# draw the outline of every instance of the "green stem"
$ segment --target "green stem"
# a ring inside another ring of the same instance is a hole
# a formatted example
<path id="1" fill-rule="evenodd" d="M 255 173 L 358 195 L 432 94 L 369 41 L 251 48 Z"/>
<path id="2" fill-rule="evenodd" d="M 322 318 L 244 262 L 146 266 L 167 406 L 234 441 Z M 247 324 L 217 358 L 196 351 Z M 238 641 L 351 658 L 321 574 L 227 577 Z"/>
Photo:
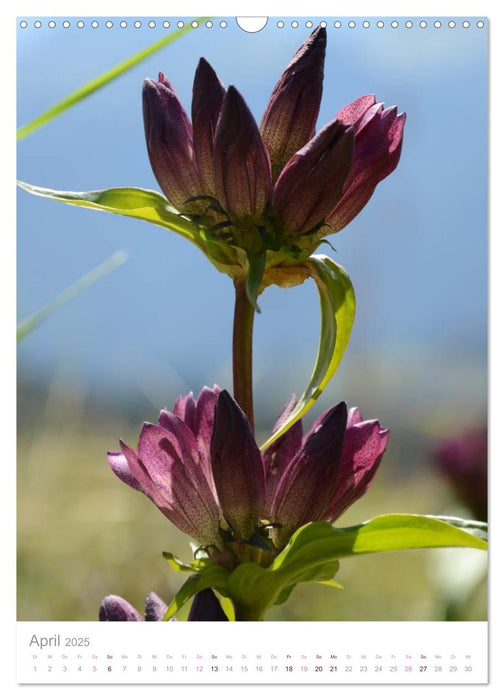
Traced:
<path id="1" fill-rule="evenodd" d="M 246 415 L 253 430 L 254 426 L 253 401 L 252 370 L 252 349 L 253 327 L 255 311 L 247 298 L 245 281 L 235 280 L 235 301 L 233 335 L 233 377 L 234 397 Z"/>

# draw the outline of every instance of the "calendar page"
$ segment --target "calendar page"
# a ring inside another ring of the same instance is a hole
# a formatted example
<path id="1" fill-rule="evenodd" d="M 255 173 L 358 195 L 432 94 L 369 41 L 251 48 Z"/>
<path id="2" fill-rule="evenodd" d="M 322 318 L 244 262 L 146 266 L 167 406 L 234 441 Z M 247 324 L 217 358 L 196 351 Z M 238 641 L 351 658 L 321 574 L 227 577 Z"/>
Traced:
<path id="1" fill-rule="evenodd" d="M 68 684 L 484 685 L 488 683 L 487 561 L 487 226 L 488 16 L 454 14 L 434 16 L 375 14 L 309 14 L 248 17 L 186 12 L 173 5 L 156 14 L 143 11 L 17 15 L 17 442 L 17 681 L 21 686 Z"/>

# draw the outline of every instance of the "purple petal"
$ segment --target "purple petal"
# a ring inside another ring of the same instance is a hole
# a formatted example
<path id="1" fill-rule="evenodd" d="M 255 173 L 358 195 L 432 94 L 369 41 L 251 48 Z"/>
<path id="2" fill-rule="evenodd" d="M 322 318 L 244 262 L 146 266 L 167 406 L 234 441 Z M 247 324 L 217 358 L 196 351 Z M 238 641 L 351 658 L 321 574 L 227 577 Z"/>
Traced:
<path id="1" fill-rule="evenodd" d="M 361 119 L 376 102 L 375 95 L 363 95 L 344 107 L 336 114 L 336 118 L 344 123 L 353 125 L 357 127 Z"/>
<path id="2" fill-rule="evenodd" d="M 308 522 L 321 519 L 331 498 L 336 480 L 342 452 L 347 421 L 347 410 L 345 402 L 341 402 L 327 412 L 325 418 L 309 434 L 302 447 L 286 469 L 278 485 L 272 508 L 272 520 L 282 526 L 274 535 L 276 546 L 283 547 L 296 529 Z"/>
<path id="3" fill-rule="evenodd" d="M 196 403 L 195 430 L 195 434 L 199 444 L 209 451 L 214 419 L 215 407 L 221 390 L 216 384 L 212 389 L 205 387 L 201 390 Z"/>
<path id="4" fill-rule="evenodd" d="M 172 412 L 190 428 L 194 435 L 199 449 L 201 465 L 204 470 L 208 482 L 214 492 L 213 479 L 210 462 L 210 445 L 216 404 L 220 389 L 216 384 L 212 389 L 204 386 L 197 399 L 193 399 L 192 392 L 187 396 L 178 397 Z M 165 412 L 161 412 L 160 419 L 160 424 L 166 427 L 163 416 Z"/>
<path id="5" fill-rule="evenodd" d="M 143 488 L 137 479 L 133 474 L 129 465 L 128 461 L 122 452 L 109 451 L 107 455 L 109 463 L 114 473 L 126 484 L 135 489 L 143 492 Z"/>
<path id="6" fill-rule="evenodd" d="M 339 231 L 345 226 L 361 211 L 372 195 L 378 183 L 390 174 L 397 166 L 401 152 L 405 119 L 405 113 L 398 115 L 395 106 L 383 111 L 382 104 L 375 104 L 358 120 L 355 141 L 355 155 L 352 167 L 346 181 L 342 197 L 325 220 L 333 232 Z"/>
<path id="7" fill-rule="evenodd" d="M 147 146 L 152 169 L 161 188 L 172 205 L 183 212 L 192 213 L 193 206 L 185 204 L 187 199 L 204 194 L 201 181 L 194 157 L 191 124 L 179 100 L 161 73 L 159 82 L 148 79 L 144 80 L 143 95 L 144 123 Z"/>
<path id="8" fill-rule="evenodd" d="M 119 441 L 133 479 L 135 479 L 139 485 L 142 492 L 149 497 L 160 510 L 170 519 L 175 522 L 174 517 L 172 517 L 170 502 L 167 498 L 167 494 L 165 490 L 161 489 L 156 485 L 135 451 L 122 441 Z"/>
<path id="9" fill-rule="evenodd" d="M 214 157 L 214 172 L 216 192 L 220 203 L 230 217 L 241 218 L 262 216 L 270 195 L 271 181 L 271 169 L 269 157 L 254 119 L 243 98 L 234 86 L 230 86 L 225 96 L 216 130 Z"/>
<path id="10" fill-rule="evenodd" d="M 171 412 L 165 410 L 160 412 L 160 425 L 144 423 L 139 439 L 138 454 L 150 474 L 155 466 L 161 470 L 166 463 L 166 455 L 170 455 L 174 459 L 186 463 L 186 470 L 197 480 L 202 476 L 197 466 L 199 455 L 195 436 L 187 424 Z M 159 444 L 162 440 L 164 446 L 160 449 Z"/>
<path id="11" fill-rule="evenodd" d="M 204 473 L 198 461 L 198 454 L 196 442 L 192 431 L 173 414 L 164 412 L 165 427 L 144 424 L 139 440 L 138 455 L 150 479 L 148 495 L 169 519 L 183 531 L 196 538 L 200 544 L 205 545 L 218 542 L 218 507 Z"/>
<path id="12" fill-rule="evenodd" d="M 286 468 L 300 448 L 302 443 L 302 423 L 299 419 L 279 438 L 271 445 L 267 448 L 263 454 L 263 459 L 266 471 L 266 490 L 265 513 L 269 513 L 277 486 Z M 273 429 L 273 434 L 284 424 L 297 402 L 296 396 L 292 395 L 289 401 L 283 409 Z"/>
<path id="13" fill-rule="evenodd" d="M 113 595 L 109 595 L 101 603 L 99 611 L 99 621 L 115 622 L 138 621 L 143 621 L 143 618 L 137 610 L 129 603 L 124 599 L 118 596 Z"/>
<path id="14" fill-rule="evenodd" d="M 279 170 L 287 161 L 313 137 L 321 100 L 326 42 L 326 29 L 317 27 L 299 49 L 281 76 L 272 93 L 259 127 L 264 142 L 269 152 L 272 164 Z"/>
<path id="15" fill-rule="evenodd" d="M 382 428 L 377 420 L 355 423 L 346 431 L 342 455 L 336 482 L 330 502 L 322 518 L 332 522 L 342 515 L 344 511 L 367 491 L 377 470 L 387 445 L 389 431 Z"/>
<path id="16" fill-rule="evenodd" d="M 208 195 L 215 195 L 215 188 L 213 170 L 213 158 L 216 128 L 222 104 L 225 94 L 225 89 L 211 65 L 202 57 L 196 70 L 193 87 L 192 114 L 194 149 L 199 171 L 202 179 L 204 193 Z"/>
<path id="17" fill-rule="evenodd" d="M 156 593 L 152 592 L 146 597 L 145 604 L 145 621 L 162 621 L 168 607 L 160 597 Z"/>
<path id="18" fill-rule="evenodd" d="M 223 610 L 217 597 L 210 587 L 196 594 L 193 600 L 188 617 L 188 621 L 229 621 Z"/>
<path id="19" fill-rule="evenodd" d="M 127 461 L 129 469 L 133 478 L 137 481 L 142 491 L 151 497 L 149 491 L 151 487 L 151 481 L 147 471 L 134 450 L 121 440 L 120 441 L 120 445 L 123 453 Z"/>
<path id="20" fill-rule="evenodd" d="M 348 412 L 348 417 L 347 428 L 354 426 L 354 425 L 363 421 L 362 416 L 360 412 L 357 407 L 351 407 Z"/>
<path id="21" fill-rule="evenodd" d="M 362 416 L 357 407 L 353 407 L 348 410 L 347 429 L 357 423 L 362 422 Z M 331 407 L 325 411 L 315 420 L 309 433 L 304 437 L 303 444 L 312 432 L 316 431 L 321 423 L 324 422 L 327 416 L 332 409 Z"/>
<path id="22" fill-rule="evenodd" d="M 335 120 L 322 128 L 310 142 L 293 156 L 282 171 L 275 186 L 273 196 L 273 208 L 287 236 L 293 236 L 308 232 L 323 221 L 341 196 L 344 184 L 352 164 L 354 135 L 352 127 Z"/>
<path id="23" fill-rule="evenodd" d="M 186 424 L 192 431 L 195 437 L 197 433 L 196 426 L 196 403 L 193 396 L 193 392 L 191 392 L 187 395 L 178 397 L 174 405 L 173 414 Z M 160 412 L 159 420 L 159 424 L 164 427 L 167 427 L 164 422 L 164 417 L 167 412 L 168 411 L 164 410 Z"/>
<path id="24" fill-rule="evenodd" d="M 211 459 L 214 481 L 223 515 L 235 534 L 239 539 L 246 540 L 250 538 L 262 514 L 265 492 L 265 473 L 261 455 L 246 417 L 227 391 L 223 390 L 219 395 L 215 411 L 215 416 L 211 441 Z"/>

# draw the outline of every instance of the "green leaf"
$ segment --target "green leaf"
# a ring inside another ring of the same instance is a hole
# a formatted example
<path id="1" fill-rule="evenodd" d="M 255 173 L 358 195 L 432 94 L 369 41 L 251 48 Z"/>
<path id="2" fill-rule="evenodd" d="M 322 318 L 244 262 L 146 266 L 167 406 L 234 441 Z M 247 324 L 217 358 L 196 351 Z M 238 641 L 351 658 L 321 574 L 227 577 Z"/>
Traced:
<path id="1" fill-rule="evenodd" d="M 317 565 L 310 569 L 303 571 L 300 575 L 295 577 L 294 582 L 282 591 L 274 604 L 279 605 L 286 601 L 293 589 L 300 583 L 307 582 L 322 583 L 333 586 L 340 589 L 343 588 L 340 584 L 334 581 L 333 578 L 339 569 L 339 561 L 335 560 L 321 565 Z"/>
<path id="2" fill-rule="evenodd" d="M 345 557 L 361 554 L 422 548 L 443 547 L 468 547 L 485 550 L 488 546 L 484 540 L 474 535 L 471 529 L 463 527 L 465 522 L 451 517 L 449 522 L 434 516 L 391 514 L 380 516 L 355 526 L 344 528 L 337 528 L 326 522 L 309 523 L 298 530 L 293 536 L 287 546 L 271 565 L 271 569 L 301 571 L 315 566 Z"/>
<path id="3" fill-rule="evenodd" d="M 261 284 L 265 268 L 266 252 L 256 254 L 248 254 L 248 273 L 246 283 L 246 292 L 248 300 L 255 310 L 256 312 L 260 313 L 260 309 L 257 303 L 257 299 L 259 288 Z"/>
<path id="4" fill-rule="evenodd" d="M 252 620 L 261 620 L 267 608 L 274 604 L 284 589 L 292 583 L 290 576 L 278 571 L 273 572 L 254 563 L 248 562 L 239 565 L 232 573 L 228 580 L 228 588 L 230 596 L 235 604 L 237 621 Z"/>
<path id="5" fill-rule="evenodd" d="M 433 517 L 443 522 L 449 523 L 466 531 L 485 541 L 488 541 L 488 524 L 485 522 L 470 520 L 447 516 L 441 516 L 427 516 L 429 517 Z"/>
<path id="6" fill-rule="evenodd" d="M 224 612 L 229 621 L 235 621 L 235 612 L 233 603 L 231 599 L 227 597 L 223 596 L 219 594 L 218 597 L 219 601 Z"/>
<path id="7" fill-rule="evenodd" d="M 189 565 L 185 564 L 173 554 L 168 552 L 162 552 L 162 556 L 166 559 L 174 571 L 179 572 L 196 572 L 200 570 L 197 566 L 190 564 Z M 194 564 L 198 564 L 195 561 Z"/>
<path id="8" fill-rule="evenodd" d="M 17 342 L 19 342 L 44 321 L 70 300 L 99 280 L 109 274 L 121 265 L 127 260 L 128 256 L 125 251 L 118 251 L 109 258 L 83 276 L 43 307 L 39 311 L 20 321 L 17 327 Z"/>
<path id="9" fill-rule="evenodd" d="M 219 565 L 213 565 L 204 569 L 202 573 L 196 573 L 190 576 L 175 595 L 168 608 L 163 620 L 168 620 L 187 602 L 197 593 L 208 588 L 214 588 L 223 594 L 227 592 L 227 580 L 230 574 L 230 571 Z"/>
<path id="10" fill-rule="evenodd" d="M 278 606 L 284 604 L 289 598 L 291 594 L 295 588 L 297 584 L 294 583 L 282 589 L 280 593 L 272 605 Z"/>
<path id="11" fill-rule="evenodd" d="M 261 620 L 269 606 L 285 602 L 297 583 L 312 581 L 336 587 L 341 585 L 330 581 L 337 572 L 340 558 L 361 554 L 434 547 L 469 547 L 484 550 L 488 549 L 486 542 L 472 533 L 475 529 L 484 530 L 484 523 L 476 523 L 450 518 L 446 520 L 432 516 L 392 514 L 377 517 L 370 521 L 347 528 L 336 528 L 328 522 L 316 522 L 305 525 L 294 534 L 286 547 L 276 558 L 267 570 L 253 563 L 242 564 L 235 569 L 228 580 L 228 590 L 237 608 L 237 620 Z"/>
<path id="12" fill-rule="evenodd" d="M 99 210 L 131 217 L 153 223 L 178 233 L 192 242 L 197 242 L 198 227 L 178 213 L 161 194 L 154 191 L 137 188 L 115 188 L 85 192 L 74 192 L 53 190 L 32 185 L 18 181 L 18 185 L 29 193 L 73 205 L 87 207 Z"/>
<path id="13" fill-rule="evenodd" d="M 338 589 L 339 590 L 344 590 L 344 586 L 338 582 L 334 580 L 323 580 L 319 581 L 313 581 L 318 584 L 327 586 Z"/>
<path id="14" fill-rule="evenodd" d="M 237 608 L 237 619 L 244 620 L 262 619 L 265 611 L 272 605 L 279 605 L 285 602 L 297 584 L 306 582 L 327 580 L 333 578 L 339 568 L 339 561 L 332 561 L 298 568 L 278 567 L 265 569 L 254 563 L 245 563 L 238 566 L 229 577 L 228 584 L 229 593 Z"/>
<path id="15" fill-rule="evenodd" d="M 17 140 L 23 138 L 60 114 L 120 76 L 162 48 L 168 45 L 193 29 L 191 22 L 187 22 L 184 27 L 176 30 L 126 59 L 94 79 L 88 82 L 26 125 L 17 130 Z M 198 18 L 198 25 L 209 18 Z"/>
<path id="16" fill-rule="evenodd" d="M 169 618 L 186 602 L 199 591 L 209 587 L 215 588 L 220 594 L 232 599 L 236 609 L 236 620 L 261 620 L 269 606 L 285 602 L 296 585 L 305 582 L 314 582 L 342 589 L 340 584 L 332 580 L 339 569 L 339 559 L 360 554 L 435 547 L 468 547 L 487 550 L 487 543 L 473 532 L 485 532 L 487 524 L 454 518 L 403 514 L 391 514 L 380 516 L 355 526 L 344 528 L 337 528 L 326 522 L 313 522 L 302 527 L 294 534 L 286 547 L 267 569 L 252 562 L 242 563 L 231 572 L 218 565 L 211 565 L 202 572 L 195 574 L 188 579 L 176 595 L 167 612 L 165 619 Z"/>
<path id="17" fill-rule="evenodd" d="M 299 584 L 295 583 L 282 590 L 282 591 L 276 600 L 275 599 L 274 605 L 280 605 L 286 602 L 294 589 L 297 585 Z M 312 583 L 328 586 L 340 590 L 344 589 L 342 585 L 334 580 L 321 580 L 313 579 Z"/>
<path id="18" fill-rule="evenodd" d="M 351 281 L 345 269 L 325 255 L 312 255 L 305 263 L 318 288 L 321 308 L 321 327 L 318 354 L 312 374 L 307 387 L 285 422 L 266 442 L 261 449 L 265 449 L 270 445 L 311 408 L 337 370 L 348 344 L 355 314 L 355 296 Z"/>

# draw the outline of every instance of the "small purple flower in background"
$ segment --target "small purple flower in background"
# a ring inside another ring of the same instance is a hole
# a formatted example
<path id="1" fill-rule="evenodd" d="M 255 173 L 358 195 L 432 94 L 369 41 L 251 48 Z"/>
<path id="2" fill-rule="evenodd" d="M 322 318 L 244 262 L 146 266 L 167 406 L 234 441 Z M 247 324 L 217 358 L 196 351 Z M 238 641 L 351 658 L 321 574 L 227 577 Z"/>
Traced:
<path id="1" fill-rule="evenodd" d="M 314 251 L 323 237 L 346 226 L 364 207 L 378 183 L 394 170 L 400 158 L 405 118 L 405 114 L 398 115 L 396 107 L 385 108 L 371 95 L 364 95 L 340 110 L 332 120 L 317 132 L 315 128 L 321 102 L 327 30 L 318 26 L 296 53 L 277 83 L 258 127 L 242 96 L 234 86 L 224 87 L 212 67 L 202 57 L 196 70 L 193 87 L 192 124 L 169 81 L 161 72 L 157 80 L 145 79 L 143 91 L 144 124 L 148 151 L 154 173 L 163 192 L 173 207 L 205 228 L 218 245 L 211 250 L 209 243 L 205 252 L 219 263 L 239 261 L 230 245 L 254 254 L 284 250 L 282 264 L 294 265 Z M 274 276 L 270 281 L 281 282 Z"/>
<path id="2" fill-rule="evenodd" d="M 166 613 L 168 606 L 154 593 L 150 593 L 145 600 L 145 618 L 128 602 L 119 596 L 111 595 L 106 597 L 101 603 L 99 613 L 99 621 L 112 622 L 137 621 L 162 621 Z M 228 621 L 217 597 L 210 588 L 195 594 L 188 616 L 188 621 Z M 174 617 L 169 621 L 175 621 Z"/>
<path id="3" fill-rule="evenodd" d="M 486 429 L 468 431 L 440 440 L 434 451 L 434 458 L 441 471 L 447 476 L 459 499 L 470 508 L 475 518 L 487 522 L 488 511 L 487 434 Z"/>
<path id="4" fill-rule="evenodd" d="M 101 602 L 99 613 L 99 621 L 106 621 L 110 622 L 121 621 L 161 621 L 166 613 L 168 606 L 155 593 L 151 592 L 145 599 L 145 617 L 140 614 L 127 600 L 115 595 L 109 595 Z"/>
<path id="5" fill-rule="evenodd" d="M 214 560 L 231 568 L 251 556 L 250 548 L 261 549 L 258 561 L 268 565 L 299 527 L 314 520 L 334 521 L 356 500 L 364 494 L 373 479 L 388 441 L 388 430 L 383 429 L 377 420 L 364 421 L 356 408 L 348 411 L 344 402 L 330 409 L 317 419 L 309 433 L 303 439 L 301 421 L 297 422 L 261 455 L 246 417 L 229 394 L 216 387 L 204 388 L 196 400 L 191 395 L 177 399 L 172 413 L 165 410 L 160 413 L 159 425 L 144 424 L 136 452 L 121 441 L 122 452 L 109 452 L 109 462 L 116 475 L 127 484 L 146 494 L 178 528 L 195 538 Z M 280 416 L 278 426 L 292 408 L 293 397 Z"/>

